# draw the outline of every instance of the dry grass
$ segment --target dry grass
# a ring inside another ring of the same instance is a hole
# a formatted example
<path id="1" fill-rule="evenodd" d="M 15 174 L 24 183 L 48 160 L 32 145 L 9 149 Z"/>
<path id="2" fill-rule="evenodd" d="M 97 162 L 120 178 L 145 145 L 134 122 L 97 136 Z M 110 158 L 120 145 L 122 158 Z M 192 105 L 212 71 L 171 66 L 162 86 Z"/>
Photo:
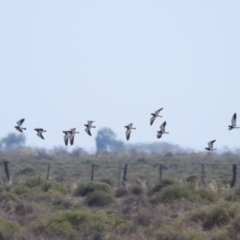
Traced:
<path id="1" fill-rule="evenodd" d="M 0 184 L 0 239 L 22 240 L 27 239 L 53 239 L 116 240 L 120 239 L 145 240 L 163 239 L 172 240 L 215 240 L 240 239 L 239 233 L 240 229 L 240 186 L 233 189 L 228 188 L 231 178 L 231 165 L 226 162 L 234 158 L 236 163 L 240 162 L 240 158 L 237 154 L 228 158 L 215 154 L 208 156 L 201 154 L 170 154 L 162 155 L 139 153 L 123 153 L 118 155 L 105 152 L 97 157 L 95 155 L 70 153 L 39 154 L 31 149 L 25 149 L 17 152 L 6 152 L 1 160 L 9 159 L 9 166 L 13 184 L 8 186 L 3 167 L 1 167 L 0 178 L 4 184 Z M 128 162 L 127 182 L 122 186 L 123 170 L 124 166 L 123 162 Z M 201 163 L 205 163 L 206 185 L 201 184 Z M 159 169 L 157 164 L 163 164 L 163 178 L 159 183 Z M 92 162 L 95 164 L 94 182 L 90 182 Z M 51 163 L 50 179 L 46 180 L 47 166 Z"/>

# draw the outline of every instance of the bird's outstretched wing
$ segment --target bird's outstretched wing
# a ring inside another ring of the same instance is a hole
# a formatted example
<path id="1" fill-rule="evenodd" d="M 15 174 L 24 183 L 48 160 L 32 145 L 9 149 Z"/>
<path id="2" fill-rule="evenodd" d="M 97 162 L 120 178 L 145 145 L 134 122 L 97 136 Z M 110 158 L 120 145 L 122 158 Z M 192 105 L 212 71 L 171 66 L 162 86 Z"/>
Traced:
<path id="1" fill-rule="evenodd" d="M 20 127 L 25 120 L 25 118 L 21 119 L 17 122 L 18 127 L 19 126 Z"/>

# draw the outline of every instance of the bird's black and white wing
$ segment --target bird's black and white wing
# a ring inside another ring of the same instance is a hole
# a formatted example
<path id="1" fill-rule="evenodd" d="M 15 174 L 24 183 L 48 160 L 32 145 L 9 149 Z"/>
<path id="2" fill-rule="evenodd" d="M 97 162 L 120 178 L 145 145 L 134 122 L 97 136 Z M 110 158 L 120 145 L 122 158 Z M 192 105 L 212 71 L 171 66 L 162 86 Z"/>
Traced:
<path id="1" fill-rule="evenodd" d="M 161 138 L 162 136 L 162 132 L 161 131 L 157 131 L 157 138 Z"/>
<path id="2" fill-rule="evenodd" d="M 68 131 L 63 131 L 64 135 L 65 133 L 64 138 L 64 142 L 67 147 L 68 144 L 68 140 L 70 132 Z"/>
<path id="3" fill-rule="evenodd" d="M 15 127 L 16 130 L 22 133 L 23 132 L 21 128 L 17 126 L 18 127 Z"/>
<path id="4" fill-rule="evenodd" d="M 157 110 L 156 109 L 155 114 L 158 115 L 163 108 L 161 108 Z"/>
<path id="5" fill-rule="evenodd" d="M 90 128 L 88 127 L 86 127 L 85 130 L 88 135 L 92 136 L 90 130 Z"/>
<path id="6" fill-rule="evenodd" d="M 127 129 L 126 134 L 126 139 L 129 140 L 130 139 L 131 129 Z"/>
<path id="7" fill-rule="evenodd" d="M 132 123 L 131 123 L 125 126 L 129 129 L 131 129 L 133 125 Z"/>
<path id="8" fill-rule="evenodd" d="M 153 115 L 150 120 L 150 125 L 152 125 L 156 118 L 156 117 L 157 116 Z"/>
<path id="9" fill-rule="evenodd" d="M 213 143 L 217 140 L 213 140 L 209 142 L 208 143 L 209 149 L 211 149 L 212 151 L 213 147 Z"/>
<path id="10" fill-rule="evenodd" d="M 25 118 L 21 119 L 17 122 L 18 127 L 21 127 L 22 124 L 25 120 Z"/>
<path id="11" fill-rule="evenodd" d="M 234 114 L 231 121 L 232 125 L 232 127 L 235 127 L 236 126 L 236 122 L 237 114 L 235 112 Z"/>
<path id="12" fill-rule="evenodd" d="M 73 145 L 74 141 L 74 136 L 71 136 L 70 139 L 70 144 Z"/>
<path id="13" fill-rule="evenodd" d="M 87 121 L 88 122 L 88 126 L 90 129 L 94 121 Z"/>
<path id="14" fill-rule="evenodd" d="M 38 136 L 44 140 L 44 138 L 42 134 L 43 131 L 38 131 L 37 136 Z"/>
<path id="15" fill-rule="evenodd" d="M 164 132 L 165 132 L 166 120 L 160 127 L 161 131 Z"/>

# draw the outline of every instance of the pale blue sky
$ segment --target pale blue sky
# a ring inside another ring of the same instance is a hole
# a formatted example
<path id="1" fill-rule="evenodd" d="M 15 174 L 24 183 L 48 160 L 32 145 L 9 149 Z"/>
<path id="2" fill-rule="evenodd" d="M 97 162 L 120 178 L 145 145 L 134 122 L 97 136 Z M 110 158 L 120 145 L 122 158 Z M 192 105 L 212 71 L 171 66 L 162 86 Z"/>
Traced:
<path id="1" fill-rule="evenodd" d="M 240 5 L 238 1 L 111 1 L 2 1 L 0 5 L 0 27 L 1 31 L 0 46 L 1 115 L 0 136 L 4 136 L 13 131 L 16 121 L 25 116 L 27 144 L 32 146 L 49 148 L 55 145 L 63 145 L 63 131 L 75 126 L 81 133 L 75 138 L 75 146 L 94 149 L 97 129 L 92 130 L 93 137 L 89 137 L 85 132 L 83 126 L 87 120 L 95 120 L 97 128 L 108 126 L 117 134 L 119 139 L 125 140 L 125 125 L 133 122 L 137 130 L 133 132 L 130 143 L 163 141 L 201 150 L 205 148 L 208 141 L 216 139 L 216 148 L 227 146 L 231 148 L 240 146 L 240 130 L 228 131 L 227 127 L 234 112 L 238 113 L 240 126 L 240 102 L 238 98 L 240 91 L 240 35 L 239 31 L 240 17 L 239 13 Z M 162 107 L 163 118 L 158 120 L 150 127 L 149 123 L 150 113 Z M 156 139 L 156 133 L 161 123 L 166 120 L 169 133 L 159 140 Z M 33 130 L 36 126 L 47 129 L 45 142 L 38 138 Z"/>

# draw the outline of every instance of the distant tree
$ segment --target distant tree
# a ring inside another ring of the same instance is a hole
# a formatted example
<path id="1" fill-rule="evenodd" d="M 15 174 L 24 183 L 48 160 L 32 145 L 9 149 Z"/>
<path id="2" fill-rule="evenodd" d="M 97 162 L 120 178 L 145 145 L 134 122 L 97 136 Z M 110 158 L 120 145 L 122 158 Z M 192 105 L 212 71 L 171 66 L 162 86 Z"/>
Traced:
<path id="1" fill-rule="evenodd" d="M 106 150 L 111 151 L 119 151 L 123 149 L 124 145 L 124 144 L 122 141 L 116 140 L 116 134 L 109 128 L 101 128 L 98 132 L 96 139 L 95 137 L 97 152 L 106 151 Z"/>
<path id="2" fill-rule="evenodd" d="M 67 155 L 70 153 L 62 146 L 54 146 L 51 152 L 51 153 L 55 155 L 55 154 L 58 155 Z"/>
<path id="3" fill-rule="evenodd" d="M 0 148 L 2 149 L 6 148 L 4 149 L 19 148 L 24 147 L 26 142 L 26 138 L 25 135 L 21 134 L 9 133 L 11 134 L 9 134 L 5 137 L 3 137 L 0 141 Z"/>
<path id="4" fill-rule="evenodd" d="M 87 153 L 86 152 L 83 148 L 77 147 L 76 147 L 72 150 L 71 154 L 76 157 L 78 157 Z"/>

